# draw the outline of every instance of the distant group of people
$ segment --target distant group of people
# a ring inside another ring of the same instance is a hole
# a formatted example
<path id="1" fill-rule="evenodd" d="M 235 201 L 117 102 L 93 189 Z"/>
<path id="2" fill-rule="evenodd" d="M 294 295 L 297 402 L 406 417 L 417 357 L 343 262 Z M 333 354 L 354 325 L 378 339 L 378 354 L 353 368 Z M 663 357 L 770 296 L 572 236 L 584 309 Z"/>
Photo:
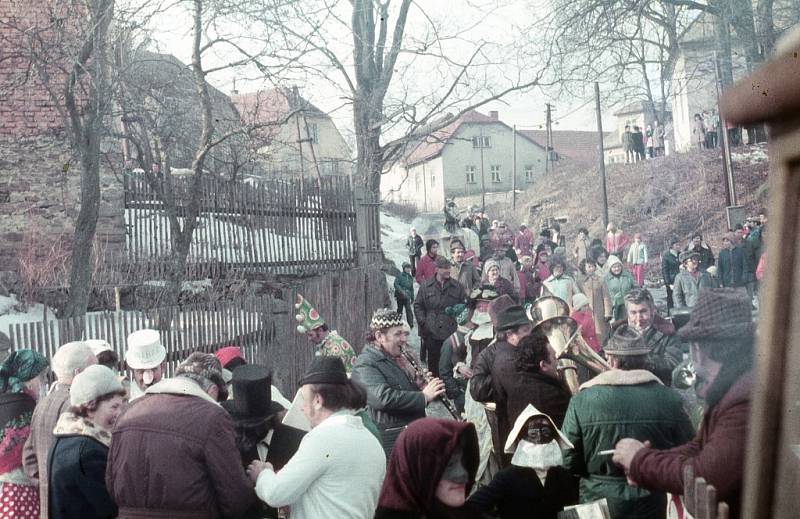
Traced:
<path id="1" fill-rule="evenodd" d="M 625 125 L 622 137 L 622 144 L 626 163 L 633 163 L 665 155 L 666 151 L 667 142 L 669 138 L 668 130 L 660 123 L 658 119 L 655 119 L 652 124 L 647 125 L 644 132 L 638 125 Z"/>

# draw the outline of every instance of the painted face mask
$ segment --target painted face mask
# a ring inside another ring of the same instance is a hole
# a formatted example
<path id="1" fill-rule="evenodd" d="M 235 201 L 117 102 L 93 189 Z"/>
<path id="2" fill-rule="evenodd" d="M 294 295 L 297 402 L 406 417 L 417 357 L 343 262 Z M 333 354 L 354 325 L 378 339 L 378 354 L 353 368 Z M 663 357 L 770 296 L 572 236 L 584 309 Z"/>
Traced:
<path id="1" fill-rule="evenodd" d="M 469 475 L 463 463 L 463 449 L 460 447 L 453 452 L 441 478 L 441 479 L 455 483 L 462 484 L 467 484 L 469 480 Z"/>
<path id="2" fill-rule="evenodd" d="M 546 469 L 563 464 L 563 458 L 561 449 L 557 441 L 553 440 L 548 443 L 542 444 L 538 444 L 532 443 L 526 440 L 520 440 L 515 451 L 511 461 L 512 465 L 537 469 Z"/>

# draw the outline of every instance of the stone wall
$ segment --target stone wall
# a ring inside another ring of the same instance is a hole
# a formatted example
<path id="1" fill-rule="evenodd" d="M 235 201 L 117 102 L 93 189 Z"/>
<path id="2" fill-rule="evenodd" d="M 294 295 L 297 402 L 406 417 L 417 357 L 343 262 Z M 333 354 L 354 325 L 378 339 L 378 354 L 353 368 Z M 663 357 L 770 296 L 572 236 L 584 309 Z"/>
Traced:
<path id="1" fill-rule="evenodd" d="M 41 136 L 11 141 L 0 139 L 0 245 L 0 271 L 18 270 L 20 256 L 30 257 L 34 248 L 37 256 L 51 255 L 55 251 L 68 252 L 74 230 L 74 223 L 79 210 L 80 182 L 80 166 L 71 155 L 68 143 L 58 137 Z M 96 236 L 109 256 L 123 253 L 125 241 L 124 201 L 121 179 L 110 168 L 106 160 L 101 160 L 101 203 Z M 116 157 L 115 163 L 122 162 Z"/>

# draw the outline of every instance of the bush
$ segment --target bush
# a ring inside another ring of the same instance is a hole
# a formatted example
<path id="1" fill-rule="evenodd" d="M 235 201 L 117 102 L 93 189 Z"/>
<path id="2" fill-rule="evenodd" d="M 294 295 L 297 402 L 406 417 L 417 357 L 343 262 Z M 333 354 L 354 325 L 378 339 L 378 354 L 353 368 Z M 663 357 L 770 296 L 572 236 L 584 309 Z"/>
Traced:
<path id="1" fill-rule="evenodd" d="M 390 202 L 386 202 L 381 205 L 383 210 L 407 222 L 410 222 L 418 216 L 418 211 L 415 205 Z"/>

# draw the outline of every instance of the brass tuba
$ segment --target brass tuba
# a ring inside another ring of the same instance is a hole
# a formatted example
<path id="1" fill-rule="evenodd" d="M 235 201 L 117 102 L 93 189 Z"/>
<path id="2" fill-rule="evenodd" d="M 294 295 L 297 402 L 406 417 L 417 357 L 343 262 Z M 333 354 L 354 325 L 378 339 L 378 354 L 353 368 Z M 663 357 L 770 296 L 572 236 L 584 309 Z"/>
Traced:
<path id="1" fill-rule="evenodd" d="M 546 336 L 558 359 L 566 381 L 573 393 L 577 393 L 577 375 L 574 363 L 578 363 L 595 373 L 601 373 L 611 369 L 608 363 L 587 344 L 581 335 L 578 323 L 569 316 L 559 316 L 546 319 L 537 325 L 536 329 Z"/>
<path id="2" fill-rule="evenodd" d="M 555 296 L 544 296 L 537 299 L 527 308 L 526 312 L 529 319 L 536 325 L 540 324 L 544 321 L 555 317 L 564 316 L 569 316 L 570 312 L 569 305 L 563 300 Z"/>

